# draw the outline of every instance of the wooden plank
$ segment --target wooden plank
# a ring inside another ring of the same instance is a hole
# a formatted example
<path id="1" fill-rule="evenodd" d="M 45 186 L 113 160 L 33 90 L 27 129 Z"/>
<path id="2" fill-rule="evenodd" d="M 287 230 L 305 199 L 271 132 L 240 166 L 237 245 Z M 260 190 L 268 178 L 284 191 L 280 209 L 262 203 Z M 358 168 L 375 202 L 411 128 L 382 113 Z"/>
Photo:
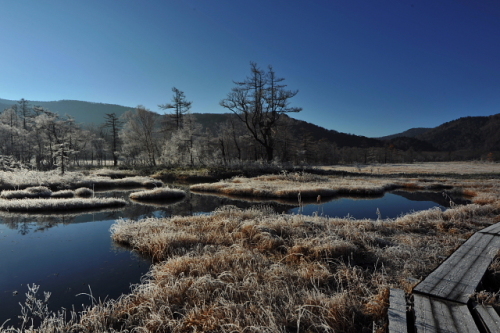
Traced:
<path id="1" fill-rule="evenodd" d="M 467 306 L 468 305 L 432 298 L 424 295 L 414 294 L 415 325 L 417 333 L 431 333 L 435 332 L 444 333 L 479 333 L 479 331 Z"/>
<path id="2" fill-rule="evenodd" d="M 487 233 L 491 234 L 500 235 L 500 223 L 497 223 L 490 226 L 479 231 L 481 233 Z"/>
<path id="3" fill-rule="evenodd" d="M 406 303 L 405 294 L 403 290 L 399 289 L 395 289 L 391 288 L 390 293 L 388 315 L 389 322 L 388 329 L 388 333 L 407 333 L 407 324 Z"/>
<path id="4" fill-rule="evenodd" d="M 494 256 L 500 247 L 500 238 L 493 235 L 476 233 L 465 243 L 418 285 L 414 288 L 414 292 L 430 295 L 462 303 L 467 303 L 469 297 L 476 289 L 483 277 Z"/>
<path id="5" fill-rule="evenodd" d="M 496 311 L 492 306 L 488 306 L 478 305 L 474 309 L 478 314 L 481 321 L 484 327 L 487 331 L 491 333 L 500 332 L 500 317 Z"/>

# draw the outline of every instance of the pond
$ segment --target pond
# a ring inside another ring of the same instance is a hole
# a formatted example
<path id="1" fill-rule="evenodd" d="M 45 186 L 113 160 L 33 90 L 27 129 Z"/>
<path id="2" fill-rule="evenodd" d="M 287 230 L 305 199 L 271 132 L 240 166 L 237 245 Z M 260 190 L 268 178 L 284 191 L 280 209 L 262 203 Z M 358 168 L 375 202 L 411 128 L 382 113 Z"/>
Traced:
<path id="1" fill-rule="evenodd" d="M 50 291 L 49 310 L 56 311 L 61 308 L 81 310 L 83 304 L 91 304 L 90 293 L 95 299 L 116 298 L 123 293 L 129 293 L 131 284 L 138 284 L 142 277 L 149 269 L 152 261 L 112 242 L 109 229 L 116 219 L 121 218 L 137 219 L 150 216 L 161 217 L 175 215 L 187 215 L 208 213 L 223 205 L 233 205 L 243 208 L 266 204 L 274 208 L 276 212 L 300 213 L 306 215 L 316 214 L 334 217 L 351 216 L 355 218 L 366 218 L 377 219 L 377 208 L 384 218 L 388 217 L 392 218 L 412 210 L 422 210 L 434 207 L 445 208 L 448 201 L 439 193 L 423 193 L 392 192 L 378 198 L 361 199 L 351 198 L 341 198 L 320 203 L 305 203 L 302 207 L 298 207 L 298 203 L 282 201 L 251 201 L 234 198 L 189 193 L 185 199 L 177 202 L 148 204 L 132 203 L 124 208 L 91 213 L 39 215 L 0 213 L 0 325 L 9 318 L 7 325 L 17 325 L 20 312 L 20 303 L 24 303 L 28 284 L 40 284 L 39 297 L 43 297 L 43 291 Z M 102 196 L 128 197 L 129 191 L 111 191 L 96 194 Z"/>

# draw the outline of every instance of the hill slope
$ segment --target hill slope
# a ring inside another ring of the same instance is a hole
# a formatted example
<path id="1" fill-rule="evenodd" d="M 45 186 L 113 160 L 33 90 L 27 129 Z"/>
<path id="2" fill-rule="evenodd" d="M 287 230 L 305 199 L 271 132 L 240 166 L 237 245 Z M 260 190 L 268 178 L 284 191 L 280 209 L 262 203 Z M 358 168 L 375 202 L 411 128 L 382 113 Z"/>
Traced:
<path id="1" fill-rule="evenodd" d="M 63 100 L 59 101 L 51 101 L 47 102 L 37 101 L 29 101 L 30 106 L 40 106 L 58 114 L 63 115 L 67 114 L 73 117 L 79 123 L 94 123 L 99 124 L 104 122 L 104 115 L 107 113 L 115 113 L 119 116 L 125 112 L 134 108 L 128 107 L 112 104 L 96 103 L 72 100 Z M 18 103 L 15 101 L 0 99 L 0 111 L 10 107 Z"/>
<path id="2" fill-rule="evenodd" d="M 313 140 L 318 141 L 324 139 L 336 144 L 339 148 L 346 147 L 380 147 L 384 145 L 383 141 L 371 138 L 338 132 L 334 130 L 329 130 L 314 124 L 288 117 L 291 123 L 291 127 L 290 129 L 294 138 L 300 138 L 307 136 Z M 219 114 L 203 114 L 195 113 L 196 120 L 205 128 L 209 129 L 215 133 L 217 124 L 221 124 L 227 121 L 231 117 L 235 117 L 235 115 L 231 113 Z"/>
<path id="3" fill-rule="evenodd" d="M 382 137 L 378 137 L 377 139 L 382 140 L 390 140 L 395 138 L 402 137 L 414 138 L 425 133 L 426 132 L 432 129 L 433 128 L 412 128 L 408 130 L 400 133 L 395 134 Z"/>
<path id="4" fill-rule="evenodd" d="M 346 147 L 381 147 L 388 144 L 405 151 L 411 147 L 416 151 L 466 151 L 475 152 L 479 154 L 492 151 L 500 151 L 500 114 L 485 117 L 465 117 L 445 123 L 435 128 L 413 128 L 401 133 L 387 136 L 378 139 L 343 133 L 333 130 L 329 130 L 311 123 L 290 118 L 292 135 L 296 138 L 302 138 L 306 136 L 310 139 L 318 141 L 323 139 L 336 144 L 339 148 Z M 79 123 L 93 123 L 100 124 L 104 122 L 105 113 L 115 113 L 119 116 L 133 108 L 119 105 L 71 100 L 62 100 L 49 102 L 35 101 L 29 101 L 30 106 L 40 106 L 63 115 L 67 114 L 73 117 Z M 198 121 L 205 127 L 215 132 L 217 128 L 217 124 L 221 124 L 234 115 L 226 112 L 226 114 L 194 114 Z M 16 101 L 0 99 L 0 111 L 18 103 Z"/>
<path id="5" fill-rule="evenodd" d="M 416 137 L 431 144 L 440 150 L 447 151 L 458 151 L 462 150 L 479 152 L 500 151 L 500 114 L 489 116 L 463 117 L 443 124 L 424 133 Z"/>

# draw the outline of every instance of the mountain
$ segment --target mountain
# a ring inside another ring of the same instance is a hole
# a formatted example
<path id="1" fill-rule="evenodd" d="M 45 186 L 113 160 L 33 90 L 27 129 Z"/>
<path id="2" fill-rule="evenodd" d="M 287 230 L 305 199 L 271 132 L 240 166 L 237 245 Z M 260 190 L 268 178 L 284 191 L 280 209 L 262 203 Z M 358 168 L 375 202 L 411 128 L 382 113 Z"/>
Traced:
<path id="1" fill-rule="evenodd" d="M 489 116 L 464 117 L 445 123 L 439 126 L 417 136 L 416 138 L 431 144 L 440 150 L 445 151 L 474 151 L 478 153 L 494 151 L 500 151 L 500 114 Z"/>
<path id="2" fill-rule="evenodd" d="M 382 140 L 390 140 L 395 138 L 402 137 L 414 138 L 432 129 L 433 128 L 412 128 L 408 130 L 400 133 L 395 134 L 382 137 L 378 137 L 377 139 Z"/>
<path id="3" fill-rule="evenodd" d="M 77 123 L 94 123 L 99 124 L 104 122 L 104 115 L 107 113 L 115 113 L 119 116 L 129 110 L 134 109 L 131 107 L 127 107 L 113 104 L 97 103 L 72 100 L 62 100 L 58 101 L 51 101 L 47 102 L 39 101 L 29 101 L 30 106 L 40 106 L 60 115 L 65 115 L 67 114 L 73 117 Z M 15 101 L 0 99 L 0 112 L 9 107 L 18 103 Z"/>
<path id="4" fill-rule="evenodd" d="M 424 151 L 431 152 L 440 150 L 430 143 L 416 138 L 408 137 L 395 137 L 389 140 L 384 140 L 389 146 L 393 146 L 400 150 L 406 151 L 411 148 L 415 151 Z"/>
<path id="5" fill-rule="evenodd" d="M 391 145 L 400 150 L 407 150 L 411 148 L 416 151 L 466 151 L 471 152 L 470 157 L 476 157 L 484 153 L 495 151 L 500 151 L 500 114 L 490 116 L 474 117 L 466 117 L 451 121 L 434 128 L 413 128 L 403 132 L 379 138 L 371 138 L 329 130 L 311 123 L 295 119 L 289 118 L 291 124 L 290 128 L 292 136 L 300 139 L 317 141 L 324 140 L 334 143 L 340 148 L 345 147 L 359 147 L 363 148 L 387 146 Z M 49 102 L 35 101 L 29 101 L 30 106 L 40 106 L 63 115 L 67 114 L 73 117 L 79 123 L 93 123 L 100 124 L 104 122 L 105 113 L 115 113 L 119 116 L 133 108 L 114 104 L 96 103 L 72 100 L 62 100 Z M 222 124 L 234 114 L 203 114 L 199 113 L 194 115 L 199 123 L 215 132 L 218 124 Z M 17 101 L 0 99 L 0 111 L 17 104 Z"/>
<path id="6" fill-rule="evenodd" d="M 338 148 L 347 147 L 381 147 L 385 144 L 379 140 L 356 135 L 343 133 L 333 130 L 329 130 L 314 124 L 292 118 L 286 115 L 283 116 L 288 117 L 291 125 L 289 128 L 292 137 L 297 138 L 305 138 L 306 136 L 310 139 L 314 141 L 326 140 L 336 144 Z M 206 114 L 194 113 L 193 115 L 196 119 L 204 128 L 209 129 L 215 132 L 217 124 L 222 124 L 235 115 L 231 113 L 217 114 Z"/>

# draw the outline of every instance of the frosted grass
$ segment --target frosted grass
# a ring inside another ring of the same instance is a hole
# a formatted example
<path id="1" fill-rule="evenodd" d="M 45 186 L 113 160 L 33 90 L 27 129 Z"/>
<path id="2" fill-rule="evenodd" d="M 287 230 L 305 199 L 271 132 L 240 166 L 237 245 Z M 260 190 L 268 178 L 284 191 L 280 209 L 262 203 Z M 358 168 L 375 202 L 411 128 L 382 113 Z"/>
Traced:
<path id="1" fill-rule="evenodd" d="M 33 187 L 44 186 L 49 188 L 68 189 L 75 189 L 81 187 L 86 187 L 92 189 L 104 189 L 116 187 L 159 187 L 163 186 L 163 182 L 149 177 L 136 176 L 117 179 L 113 179 L 104 176 L 88 175 L 81 172 L 67 172 L 63 175 L 56 171 L 41 172 L 39 171 L 20 170 L 13 172 L 0 171 L 0 189 L 13 189 L 18 190 Z"/>
<path id="2" fill-rule="evenodd" d="M 129 195 L 130 198 L 136 200 L 163 200 L 161 199 L 168 200 L 179 199 L 185 197 L 186 193 L 179 189 L 175 189 L 167 187 L 162 188 L 157 188 L 157 189 L 134 192 Z"/>
<path id="3" fill-rule="evenodd" d="M 117 198 L 91 198 L 87 199 L 79 198 L 70 198 L 66 199 L 22 199 L 0 200 L 0 210 L 7 211 L 33 212 L 70 210 L 89 209 L 113 207 L 125 206 L 127 203 L 125 200 Z"/>

